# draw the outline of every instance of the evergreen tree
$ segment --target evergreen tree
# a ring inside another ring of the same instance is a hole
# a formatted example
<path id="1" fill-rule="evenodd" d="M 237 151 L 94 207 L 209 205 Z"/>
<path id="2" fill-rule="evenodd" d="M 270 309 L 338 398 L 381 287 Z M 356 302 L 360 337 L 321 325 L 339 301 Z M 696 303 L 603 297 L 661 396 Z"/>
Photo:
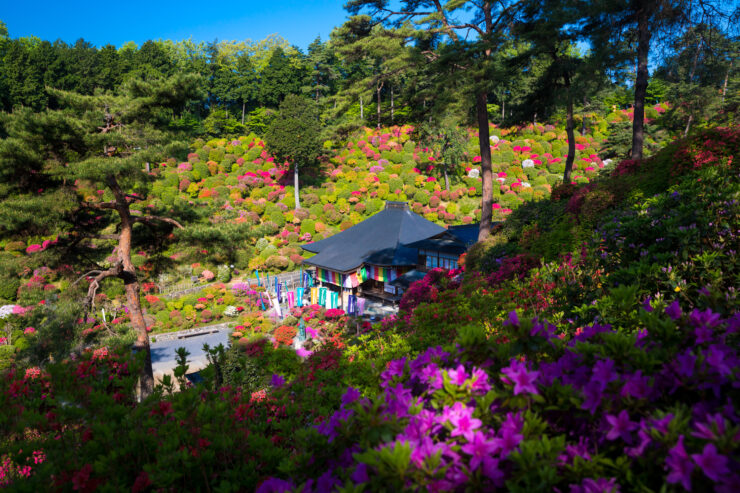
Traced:
<path id="1" fill-rule="evenodd" d="M 153 225 L 159 223 L 181 227 L 177 221 L 159 215 L 151 209 L 144 213 L 131 206 L 144 198 L 151 176 L 143 170 L 145 163 L 154 162 L 186 146 L 175 141 L 167 128 L 173 113 L 180 111 L 188 100 L 199 97 L 197 76 L 185 74 L 166 80 L 130 81 L 119 94 L 99 92 L 91 96 L 51 89 L 62 109 L 36 112 L 25 109 L 3 117 L 3 126 L 8 136 L 0 144 L 0 178 L 2 233 L 25 236 L 60 230 L 68 232 L 58 246 L 79 246 L 87 237 L 116 241 L 114 261 L 107 265 L 97 265 L 86 275 L 92 278 L 84 304 L 89 308 L 101 282 L 109 277 L 123 280 L 132 327 L 136 334 L 135 348 L 145 354 L 146 363 L 141 378 L 141 392 L 144 397 L 152 391 L 153 381 L 148 337 L 139 298 L 139 280 L 130 256 L 137 223 Z M 101 196 L 84 196 L 79 188 L 84 184 L 90 184 L 106 192 Z M 116 224 L 117 234 L 99 234 L 107 224 Z"/>
<path id="2" fill-rule="evenodd" d="M 295 208 L 300 209 L 299 188 L 299 166 L 311 166 L 317 163 L 321 147 L 320 135 L 321 131 L 319 117 L 316 102 L 305 97 L 289 94 L 285 98 L 281 104 L 277 115 L 270 124 L 265 135 L 265 140 L 271 152 L 280 163 L 288 162 L 294 169 L 294 181 Z"/>
<path id="3" fill-rule="evenodd" d="M 368 11 L 372 20 L 371 24 L 383 24 L 414 30 L 408 34 L 414 37 L 423 53 L 430 61 L 447 63 L 446 80 L 454 84 L 466 79 L 469 94 L 473 96 L 480 146 L 482 177 L 481 222 L 478 239 L 484 239 L 490 234 L 492 226 L 493 184 L 489 135 L 488 96 L 498 78 L 495 72 L 495 57 L 521 10 L 521 2 L 507 0 L 498 2 L 459 1 L 442 3 L 435 0 L 405 0 L 400 3 L 400 7 L 387 0 L 350 0 L 346 7 L 352 15 Z M 429 41 L 444 35 L 445 49 L 441 51 L 424 49 Z"/>
<path id="4" fill-rule="evenodd" d="M 305 74 L 305 69 L 293 65 L 290 58 L 281 47 L 277 47 L 273 51 L 269 58 L 269 62 L 260 75 L 260 83 L 259 98 L 260 104 L 276 109 L 288 94 L 300 94 L 300 88 L 304 86 Z"/>

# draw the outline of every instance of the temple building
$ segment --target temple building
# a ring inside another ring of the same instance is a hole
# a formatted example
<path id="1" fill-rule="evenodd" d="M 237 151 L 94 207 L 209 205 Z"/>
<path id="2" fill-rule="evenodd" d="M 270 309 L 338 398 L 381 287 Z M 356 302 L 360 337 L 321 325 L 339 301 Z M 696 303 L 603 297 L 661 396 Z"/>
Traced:
<path id="1" fill-rule="evenodd" d="M 382 211 L 344 231 L 322 240 L 304 245 L 302 249 L 317 254 L 304 261 L 304 265 L 316 267 L 315 279 L 332 289 L 341 292 L 341 306 L 346 308 L 350 294 L 396 303 L 402 292 L 392 282 L 407 272 L 416 269 L 419 258 L 418 248 L 406 246 L 446 233 L 446 229 L 412 212 L 406 202 L 388 202 Z"/>

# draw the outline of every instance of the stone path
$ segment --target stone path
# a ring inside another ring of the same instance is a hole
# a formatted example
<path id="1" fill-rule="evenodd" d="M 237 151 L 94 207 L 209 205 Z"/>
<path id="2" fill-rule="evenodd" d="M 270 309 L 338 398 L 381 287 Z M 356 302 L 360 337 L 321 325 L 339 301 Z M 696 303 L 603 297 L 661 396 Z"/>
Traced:
<path id="1" fill-rule="evenodd" d="M 153 373 L 156 382 L 167 374 L 171 374 L 177 365 L 176 358 L 176 348 L 183 347 L 191 354 L 188 356 L 189 374 L 198 371 L 209 365 L 206 355 L 202 348 L 204 344 L 214 347 L 220 345 L 229 346 L 230 324 L 221 324 L 205 327 L 201 327 L 173 333 L 162 334 L 158 336 L 153 336 L 157 341 L 150 343 Z"/>

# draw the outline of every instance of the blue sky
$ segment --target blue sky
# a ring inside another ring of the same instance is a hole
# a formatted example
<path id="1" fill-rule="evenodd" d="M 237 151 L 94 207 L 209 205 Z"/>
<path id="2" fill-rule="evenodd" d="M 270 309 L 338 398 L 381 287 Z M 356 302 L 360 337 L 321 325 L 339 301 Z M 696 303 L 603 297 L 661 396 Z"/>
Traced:
<path id="1" fill-rule="evenodd" d="M 119 46 L 128 41 L 133 41 L 140 45 L 150 39 L 171 39 L 175 41 L 192 37 L 195 41 L 263 39 L 271 34 L 277 34 L 303 49 L 319 34 L 326 41 L 333 27 L 340 25 L 348 17 L 343 8 L 344 0 L 320 0 L 298 1 L 271 0 L 263 1 L 241 0 L 204 1 L 182 0 L 124 0 L 117 2 L 82 0 L 0 0 L 0 18 L 7 26 L 11 37 L 35 36 L 50 41 L 60 39 L 70 44 L 82 37 L 98 47 L 110 43 Z"/>

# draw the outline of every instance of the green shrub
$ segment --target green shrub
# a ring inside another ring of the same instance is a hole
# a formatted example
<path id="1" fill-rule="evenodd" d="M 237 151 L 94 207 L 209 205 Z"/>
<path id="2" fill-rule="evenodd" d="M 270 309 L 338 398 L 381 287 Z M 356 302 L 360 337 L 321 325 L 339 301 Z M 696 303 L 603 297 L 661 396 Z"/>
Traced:
<path id="1" fill-rule="evenodd" d="M 17 299 L 17 295 L 18 289 L 21 285 L 20 280 L 16 277 L 12 277 L 8 278 L 0 278 L 0 299 L 2 299 L 11 302 L 15 301 Z"/>
<path id="2" fill-rule="evenodd" d="M 308 233 L 312 234 L 312 235 L 316 233 L 315 228 L 315 221 L 311 220 L 312 219 L 307 219 L 301 223 L 301 233 L 303 234 Z"/>
<path id="3" fill-rule="evenodd" d="M 217 276 L 218 281 L 225 283 L 231 281 L 231 268 L 226 265 L 219 265 L 217 269 L 217 273 L 216 278 Z"/>

